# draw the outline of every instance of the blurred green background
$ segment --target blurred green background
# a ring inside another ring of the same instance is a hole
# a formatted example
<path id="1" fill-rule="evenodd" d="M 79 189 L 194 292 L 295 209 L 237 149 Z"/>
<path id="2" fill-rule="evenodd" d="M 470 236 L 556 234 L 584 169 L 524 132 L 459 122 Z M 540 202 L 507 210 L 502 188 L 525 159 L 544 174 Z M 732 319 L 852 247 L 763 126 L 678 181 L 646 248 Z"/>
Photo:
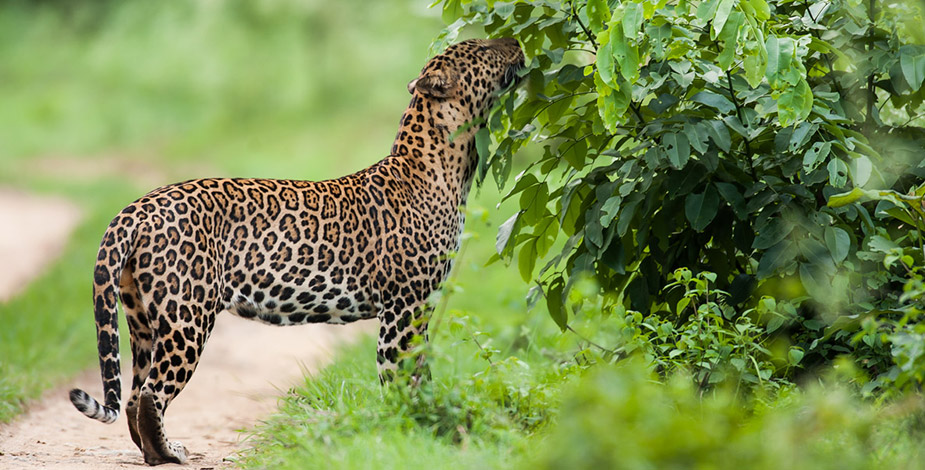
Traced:
<path id="1" fill-rule="evenodd" d="M 168 2 L 23 2 L 5 6 L 0 15 L 0 60 L 2 64 L 0 134 L 4 179 L 29 173 L 36 159 L 51 158 L 96 161 L 102 156 L 193 177 L 180 167 L 196 167 L 195 173 L 298 178 L 326 178 L 367 165 L 387 154 L 402 110 L 407 103 L 406 83 L 414 78 L 428 56 L 430 40 L 443 25 L 423 1 L 188 1 Z"/>

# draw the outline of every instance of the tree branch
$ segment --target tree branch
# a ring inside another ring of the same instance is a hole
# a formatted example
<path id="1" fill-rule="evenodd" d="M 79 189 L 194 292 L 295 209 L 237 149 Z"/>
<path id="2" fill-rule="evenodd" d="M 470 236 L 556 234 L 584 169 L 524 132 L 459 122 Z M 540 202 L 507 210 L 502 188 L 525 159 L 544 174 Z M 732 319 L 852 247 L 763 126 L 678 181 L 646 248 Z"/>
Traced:
<path id="1" fill-rule="evenodd" d="M 727 69 L 726 74 L 728 89 L 729 93 L 737 112 L 737 116 L 743 125 L 745 124 L 740 103 L 736 97 L 731 79 L 731 72 Z M 753 178 L 757 179 L 752 160 L 752 152 L 750 146 L 750 140 L 746 137 L 743 136 L 745 147 L 746 160 L 748 164 L 751 175 Z"/>
<path id="2" fill-rule="evenodd" d="M 598 44 L 597 44 L 593 34 L 583 23 L 574 8 L 574 3 L 573 0 L 570 4 L 570 12 L 572 16 L 584 32 L 586 36 L 592 45 L 595 51 L 599 48 Z"/>

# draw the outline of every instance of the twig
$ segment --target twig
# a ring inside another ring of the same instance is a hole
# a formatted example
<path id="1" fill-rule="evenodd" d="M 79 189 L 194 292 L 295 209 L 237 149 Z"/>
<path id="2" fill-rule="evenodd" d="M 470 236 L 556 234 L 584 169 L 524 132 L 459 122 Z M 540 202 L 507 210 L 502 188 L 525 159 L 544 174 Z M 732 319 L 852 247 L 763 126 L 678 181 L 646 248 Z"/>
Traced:
<path id="1" fill-rule="evenodd" d="M 738 118 L 744 127 L 745 123 L 741 107 L 735 93 L 731 78 L 731 73 L 728 69 L 726 73 L 728 89 L 731 98 L 736 109 Z M 742 136 L 745 144 L 745 155 L 752 178 L 758 179 L 753 165 L 752 156 L 752 152 L 750 146 L 750 141 L 748 137 Z"/>
<path id="2" fill-rule="evenodd" d="M 597 344 L 577 332 L 574 328 L 567 324 L 566 329 L 574 334 L 579 337 L 579 339 L 586 342 L 592 346 L 597 348 L 604 352 L 614 354 L 614 351 Z"/>

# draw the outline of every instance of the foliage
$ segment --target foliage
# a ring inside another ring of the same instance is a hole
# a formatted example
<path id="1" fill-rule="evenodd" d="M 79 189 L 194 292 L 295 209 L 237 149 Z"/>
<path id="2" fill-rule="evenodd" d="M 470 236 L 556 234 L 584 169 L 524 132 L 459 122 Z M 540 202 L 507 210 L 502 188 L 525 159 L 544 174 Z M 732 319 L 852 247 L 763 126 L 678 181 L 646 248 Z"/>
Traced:
<path id="1" fill-rule="evenodd" d="M 688 377 L 676 376 L 661 384 L 637 361 L 628 361 L 619 368 L 601 366 L 586 376 L 566 393 L 559 422 L 554 426 L 536 456 L 520 468 L 694 469 L 699 468 L 724 469 L 752 468 L 757 469 L 827 469 L 922 468 L 922 454 L 916 434 L 922 433 L 921 425 L 904 427 L 906 435 L 884 435 L 876 422 L 898 424 L 902 419 L 885 418 L 891 410 L 875 410 L 859 403 L 843 390 L 836 387 L 791 394 L 765 406 L 760 406 L 737 399 L 735 394 L 723 390 L 700 398 Z M 902 410 L 922 416 L 923 410 Z"/>
<path id="2" fill-rule="evenodd" d="M 882 269 L 869 282 L 877 286 L 903 286 L 901 291 L 887 291 L 885 295 L 893 296 L 890 309 L 876 309 L 865 316 L 861 324 L 862 330 L 855 335 L 854 340 L 872 346 L 880 346 L 889 349 L 891 362 L 882 365 L 883 372 L 864 385 L 864 391 L 878 390 L 894 394 L 919 389 L 925 381 L 925 305 L 925 286 L 922 281 L 925 267 L 925 204 L 925 184 L 905 194 L 892 191 L 874 191 L 855 188 L 850 192 L 833 196 L 829 202 L 829 206 L 840 206 L 857 202 L 877 202 L 874 211 L 878 218 L 895 222 L 892 224 L 878 227 L 866 241 L 865 250 L 858 253 L 859 258 L 882 264 Z"/>
<path id="3" fill-rule="evenodd" d="M 533 376 L 526 364 L 512 357 L 493 364 L 471 355 L 467 362 L 490 366 L 469 379 L 450 374 L 435 374 L 435 379 L 416 388 L 397 382 L 380 389 L 373 361 L 369 360 L 374 350 L 374 341 L 368 340 L 343 352 L 340 361 L 291 391 L 282 401 L 279 414 L 271 418 L 256 431 L 251 450 L 243 456 L 244 467 L 253 468 L 510 468 L 510 460 L 526 452 L 526 439 L 532 431 L 544 428 L 557 408 L 558 391 L 565 375 L 576 369 L 563 369 L 561 374 Z M 441 368 L 449 357 L 437 352 L 436 365 Z"/>
<path id="4" fill-rule="evenodd" d="M 869 311 L 897 309 L 900 287 L 883 280 L 884 270 L 862 254 L 880 230 L 895 231 L 901 227 L 859 203 L 826 205 L 832 195 L 854 189 L 894 189 L 903 194 L 925 175 L 921 152 L 925 138 L 918 112 L 925 97 L 921 12 L 914 4 L 851 1 L 721 0 L 667 2 L 663 0 L 516 1 L 444 0 L 444 19 L 451 23 L 440 42 L 451 39 L 466 25 L 482 27 L 489 35 L 518 37 L 529 58 L 521 90 L 507 96 L 488 121 L 494 142 L 481 145 L 479 177 L 491 176 L 521 207 L 499 230 L 497 244 L 500 259 L 514 259 L 524 280 L 538 284 L 532 297 L 543 296 L 554 321 L 565 330 L 576 310 L 569 299 L 576 282 L 590 274 L 598 283 L 604 311 L 634 310 L 644 316 L 688 316 L 693 310 L 678 309 L 685 290 L 670 288 L 672 275 L 679 268 L 716 273 L 715 288 L 729 293 L 723 303 L 747 313 L 751 325 L 761 325 L 757 315 L 764 295 L 792 305 L 795 310 L 763 325 L 767 336 L 791 343 L 802 367 L 810 369 L 830 363 L 840 354 L 853 353 L 874 375 L 884 372 L 892 360 L 885 344 L 852 341 Z M 541 146 L 543 154 L 511 181 L 511 154 L 526 146 Z M 776 377 L 793 378 L 796 368 L 775 367 Z M 550 261 L 537 269 L 537 261 L 547 255 Z"/>
<path id="5" fill-rule="evenodd" d="M 289 392 L 280 405 L 280 413 L 256 429 L 240 464 L 245 468 L 609 468 L 622 469 L 671 468 L 839 468 L 923 468 L 920 440 L 925 434 L 925 410 L 921 401 L 907 401 L 886 407 L 875 407 L 828 381 L 804 391 L 794 389 L 748 398 L 722 387 L 704 394 L 685 373 L 671 373 L 666 381 L 650 371 L 650 362 L 636 359 L 586 369 L 577 358 L 568 366 L 546 357 L 532 357 L 529 362 L 534 371 L 545 369 L 556 371 L 548 375 L 524 374 L 526 365 L 510 359 L 494 364 L 473 379 L 463 374 L 435 373 L 435 381 L 418 390 L 401 384 L 380 389 L 369 356 L 374 348 L 372 340 L 344 351 L 341 360 Z M 530 405 L 521 409 L 499 398 L 516 388 L 532 396 Z M 447 366 L 452 345 L 441 351 L 441 345 L 466 335 L 445 336 L 432 362 L 439 370 Z M 555 417 L 528 424 L 512 416 L 551 412 Z M 470 360 L 485 366 L 489 361 L 472 356 Z"/>
<path id="6" fill-rule="evenodd" d="M 686 370 L 703 389 L 734 377 L 736 383 L 763 385 L 769 390 L 779 387 L 781 383 L 776 374 L 777 369 L 796 366 L 801 362 L 803 351 L 793 347 L 782 364 L 775 364 L 777 357 L 772 351 L 764 325 L 782 324 L 785 316 L 781 311 L 793 311 L 793 306 L 778 303 L 772 298 L 764 298 L 750 311 L 740 312 L 728 303 L 729 294 L 712 287 L 716 274 L 703 271 L 694 277 L 688 269 L 678 269 L 673 276 L 675 280 L 664 288 L 668 291 L 678 289 L 684 292 L 676 308 L 680 315 L 642 314 L 617 307 L 615 317 L 622 318 L 625 343 L 617 350 L 623 353 L 644 352 L 664 375 Z"/>

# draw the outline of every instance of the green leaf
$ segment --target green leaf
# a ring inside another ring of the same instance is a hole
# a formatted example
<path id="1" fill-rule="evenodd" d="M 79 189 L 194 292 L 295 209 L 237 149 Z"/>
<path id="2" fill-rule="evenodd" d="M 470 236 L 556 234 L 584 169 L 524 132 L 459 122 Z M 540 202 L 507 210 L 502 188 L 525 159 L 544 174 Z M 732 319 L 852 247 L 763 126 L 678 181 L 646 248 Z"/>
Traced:
<path id="1" fill-rule="evenodd" d="M 746 54 L 744 58 L 743 65 L 745 72 L 746 80 L 751 88 L 757 88 L 762 83 L 767 65 L 766 61 L 757 50 L 754 53 Z"/>
<path id="2" fill-rule="evenodd" d="M 538 256 L 536 245 L 536 237 L 523 244 L 518 256 L 518 265 L 519 271 L 524 282 L 529 283 L 532 279 L 532 275 Z"/>
<path id="3" fill-rule="evenodd" d="M 707 176 L 707 169 L 701 164 L 695 163 L 686 167 L 684 171 L 679 171 L 671 172 L 667 184 L 670 189 L 669 198 L 673 199 L 681 196 L 685 196 L 696 188 Z"/>
<path id="4" fill-rule="evenodd" d="M 777 273 L 782 268 L 788 264 L 794 262 L 794 245 L 787 240 L 783 240 L 766 251 L 765 251 L 760 260 L 756 274 L 759 279 L 765 279 Z"/>
<path id="5" fill-rule="evenodd" d="M 622 275 L 626 273 L 625 268 L 626 258 L 624 248 L 621 239 L 617 238 L 614 238 L 601 256 L 600 259 L 603 263 L 617 274 Z"/>
<path id="6" fill-rule="evenodd" d="M 768 322 L 766 326 L 766 330 L 768 333 L 772 333 L 778 329 L 784 324 L 785 320 L 782 316 L 773 316 Z"/>
<path id="7" fill-rule="evenodd" d="M 796 348 L 791 348 L 788 353 L 788 360 L 791 365 L 798 365 L 801 360 L 804 356 L 804 351 Z"/>
<path id="8" fill-rule="evenodd" d="M 903 76 L 913 91 L 919 90 L 925 80 L 925 46 L 919 45 L 904 45 L 900 47 L 900 63 Z"/>
<path id="9" fill-rule="evenodd" d="M 798 245 L 801 254 L 814 268 L 818 268 L 827 273 L 834 273 L 835 266 L 827 246 L 818 240 L 812 237 L 807 237 L 799 241 Z"/>
<path id="10" fill-rule="evenodd" d="M 752 249 L 761 250 L 767 249 L 777 244 L 785 238 L 793 229 L 793 225 L 785 222 L 779 218 L 774 218 L 763 227 L 755 238 L 752 244 Z"/>
<path id="11" fill-rule="evenodd" d="M 738 41 L 739 31 L 745 20 L 745 15 L 738 11 L 733 11 L 719 35 L 719 39 L 723 44 L 723 49 L 717 59 L 717 63 L 721 69 L 728 70 L 732 63 L 735 56 Z"/>
<path id="12" fill-rule="evenodd" d="M 848 174 L 848 166 L 840 159 L 831 159 L 827 167 L 829 174 L 829 181 L 832 186 L 838 188 L 846 186 Z"/>
<path id="13" fill-rule="evenodd" d="M 837 194 L 830 197 L 827 203 L 827 207 L 838 208 L 853 203 L 865 196 L 865 192 L 860 188 L 855 187 L 849 192 Z"/>
<path id="14" fill-rule="evenodd" d="M 522 212 L 523 211 L 518 211 L 503 223 L 499 228 L 496 238 L 496 251 L 498 254 L 502 254 L 508 245 L 511 235 L 513 232 L 518 219 Z"/>
<path id="15" fill-rule="evenodd" d="M 826 246 L 835 264 L 839 264 L 846 259 L 850 249 L 850 236 L 846 231 L 840 228 L 830 226 L 825 229 L 824 235 Z"/>
<path id="16" fill-rule="evenodd" d="M 780 45 L 777 36 L 770 34 L 766 41 L 765 48 L 767 52 L 767 62 L 765 74 L 772 87 L 776 87 L 777 79 L 781 65 L 781 60 Z M 789 63 L 782 65 L 785 66 L 789 66 Z"/>
<path id="17" fill-rule="evenodd" d="M 447 24 L 453 23 L 456 19 L 463 16 L 464 10 L 460 0 L 445 0 L 443 3 L 442 18 L 444 23 Z"/>
<path id="18" fill-rule="evenodd" d="M 711 30 L 711 40 L 716 40 L 723 28 L 737 0 L 720 0 L 713 18 L 713 26 Z"/>
<path id="19" fill-rule="evenodd" d="M 831 142 L 815 142 L 811 148 L 804 153 L 803 162 L 803 169 L 805 173 L 809 173 L 815 170 L 819 163 L 822 163 L 829 154 L 832 146 Z"/>
<path id="20" fill-rule="evenodd" d="M 566 149 L 561 155 L 563 159 L 569 163 L 574 169 L 582 169 L 585 163 L 585 159 L 588 157 L 586 140 L 582 139 L 565 145 Z"/>
<path id="21" fill-rule="evenodd" d="M 749 138 L 749 133 L 742 124 L 739 119 L 737 115 L 728 115 L 723 118 L 723 122 L 725 123 L 728 128 L 734 131 L 742 137 Z"/>
<path id="22" fill-rule="evenodd" d="M 682 169 L 687 163 L 690 157 L 690 146 L 687 137 L 682 133 L 669 132 L 662 136 L 662 142 L 669 157 L 669 160 L 675 169 Z"/>
<path id="23" fill-rule="evenodd" d="M 632 309 L 642 312 L 647 312 L 650 306 L 649 301 L 649 292 L 644 278 L 640 276 L 634 278 L 629 284 L 626 289 L 625 292 L 630 299 L 630 304 Z"/>
<path id="24" fill-rule="evenodd" d="M 729 152 L 731 147 L 731 139 L 729 131 L 725 123 L 721 121 L 711 120 L 713 121 L 708 121 L 707 129 L 710 137 L 717 146 L 718 147 L 725 152 Z"/>
<path id="25" fill-rule="evenodd" d="M 625 80 L 631 83 L 636 82 L 639 78 L 640 67 L 639 66 L 639 56 L 637 46 L 629 43 L 623 33 L 623 28 L 622 23 L 611 24 L 610 45 L 614 61 L 619 65 L 619 71 Z"/>
<path id="26" fill-rule="evenodd" d="M 819 301 L 824 301 L 831 297 L 831 279 L 822 273 L 819 269 L 815 269 L 809 264 L 805 263 L 801 263 L 799 269 L 799 275 L 801 283 L 808 294 Z"/>
<path id="27" fill-rule="evenodd" d="M 521 214 L 521 221 L 528 225 L 534 225 L 542 219 L 547 212 L 546 206 L 549 196 L 549 191 L 548 184 L 543 182 L 526 188 L 521 194 L 520 200 Z"/>
<path id="28" fill-rule="evenodd" d="M 664 93 L 653 99 L 646 105 L 655 113 L 658 114 L 662 113 L 672 106 L 678 103 L 680 99 L 670 94 Z"/>
<path id="29" fill-rule="evenodd" d="M 528 188 L 540 183 L 534 174 L 526 172 L 523 172 L 515 178 L 516 181 L 514 187 L 506 194 L 502 200 L 505 200 L 516 194 L 521 193 Z"/>
<path id="30" fill-rule="evenodd" d="M 476 132 L 474 137 L 479 163 L 479 180 L 483 178 L 487 171 L 491 156 L 489 152 L 489 145 L 491 141 L 491 136 L 487 127 L 482 127 Z"/>
<path id="31" fill-rule="evenodd" d="M 718 182 L 714 184 L 722 197 L 732 208 L 737 218 L 741 220 L 746 220 L 748 216 L 745 200 L 734 184 L 722 182 Z"/>
<path id="32" fill-rule="evenodd" d="M 909 214 L 902 209 L 894 207 L 886 210 L 885 213 L 896 219 L 913 226 L 915 225 L 915 221 L 911 218 Z"/>
<path id="33" fill-rule="evenodd" d="M 619 237 L 623 237 L 632 221 L 638 206 L 644 199 L 641 194 L 636 193 L 624 206 L 621 210 L 617 224 L 617 234 Z"/>
<path id="34" fill-rule="evenodd" d="M 564 282 L 561 278 L 557 278 L 546 291 L 546 300 L 547 306 L 550 316 L 561 330 L 565 331 L 567 327 L 568 317 L 567 311 L 563 305 L 563 294 Z"/>
<path id="35" fill-rule="evenodd" d="M 737 275 L 733 280 L 729 288 L 729 301 L 730 305 L 737 305 L 748 300 L 754 291 L 757 284 L 753 276 L 743 273 Z"/>
<path id="36" fill-rule="evenodd" d="M 722 95 L 708 90 L 704 90 L 695 94 L 690 99 L 695 102 L 703 104 L 714 108 L 723 113 L 731 113 L 735 108 L 734 104 L 729 99 Z"/>
<path id="37" fill-rule="evenodd" d="M 699 3 L 696 13 L 696 17 L 704 23 L 711 21 L 714 17 L 719 6 L 720 0 L 707 0 Z"/>
<path id="38" fill-rule="evenodd" d="M 879 235 L 875 235 L 868 240 L 868 245 L 871 251 L 885 253 L 889 253 L 893 250 L 899 248 L 899 245 L 895 242 L 889 239 Z"/>
<path id="39" fill-rule="evenodd" d="M 795 127 L 791 135 L 789 145 L 789 151 L 795 152 L 799 150 L 818 128 L 818 126 L 807 122 L 804 122 Z"/>
<path id="40" fill-rule="evenodd" d="M 704 125 L 701 123 L 691 124 L 693 123 L 688 123 L 683 126 L 683 131 L 688 138 L 688 140 L 692 148 L 697 152 L 702 154 L 707 152 L 708 148 L 707 142 L 708 140 L 708 135 Z"/>
<path id="41" fill-rule="evenodd" d="M 746 0 L 749 4 L 755 11 L 755 16 L 758 20 L 763 21 L 770 19 L 770 11 L 768 3 L 764 0 Z"/>
<path id="42" fill-rule="evenodd" d="M 622 20 L 623 33 L 626 39 L 635 39 L 641 27 L 644 17 L 642 5 L 631 1 L 623 4 L 624 8 Z"/>
<path id="43" fill-rule="evenodd" d="M 796 44 L 793 38 L 770 35 L 766 41 L 765 46 L 767 54 L 767 65 L 765 73 L 771 88 L 775 90 L 786 90 L 790 86 L 797 86 L 799 82 L 803 81 L 804 70 L 801 61 L 795 60 Z"/>
<path id="44" fill-rule="evenodd" d="M 597 72 L 596 76 L 599 76 L 602 83 L 611 88 L 617 88 L 615 76 L 615 68 L 613 56 L 610 43 L 610 35 L 605 33 L 598 36 L 599 46 L 596 57 L 596 64 Z M 598 90 L 600 93 L 602 88 L 599 84 Z"/>
<path id="45" fill-rule="evenodd" d="M 872 164 L 870 159 L 866 155 L 861 155 L 850 160 L 849 169 L 851 176 L 852 182 L 855 186 L 862 187 L 868 182 L 872 172 Z"/>
<path id="46" fill-rule="evenodd" d="M 615 90 L 602 82 L 600 76 L 595 72 L 595 82 L 598 91 L 597 104 L 599 114 L 604 124 L 610 132 L 616 132 L 618 126 L 623 122 L 623 118 L 629 107 L 630 101 L 627 90 Z"/>
<path id="47" fill-rule="evenodd" d="M 706 190 L 702 193 L 692 193 L 687 196 L 685 200 L 685 216 L 695 230 L 699 232 L 703 231 L 716 216 L 719 206 L 719 196 L 713 186 L 708 186 Z"/>
<path id="48" fill-rule="evenodd" d="M 618 216 L 623 199 L 620 195 L 615 195 L 608 198 L 600 209 L 600 222 L 603 227 L 609 227 L 611 223 Z"/>
<path id="49" fill-rule="evenodd" d="M 589 0 L 587 5 L 587 14 L 589 21 L 589 28 L 593 34 L 597 34 L 604 29 L 604 26 L 611 17 L 611 14 L 606 0 Z"/>
<path id="50" fill-rule="evenodd" d="M 499 17 L 503 19 L 507 19 L 514 13 L 515 7 L 514 2 L 495 2 L 493 9 L 495 14 Z"/>
<path id="51" fill-rule="evenodd" d="M 812 109 L 813 103 L 813 97 L 812 92 L 805 80 L 800 79 L 796 86 L 791 87 L 785 90 L 780 96 L 777 101 L 778 105 L 778 116 L 781 126 L 786 127 L 794 123 L 805 120 L 809 115 Z"/>

